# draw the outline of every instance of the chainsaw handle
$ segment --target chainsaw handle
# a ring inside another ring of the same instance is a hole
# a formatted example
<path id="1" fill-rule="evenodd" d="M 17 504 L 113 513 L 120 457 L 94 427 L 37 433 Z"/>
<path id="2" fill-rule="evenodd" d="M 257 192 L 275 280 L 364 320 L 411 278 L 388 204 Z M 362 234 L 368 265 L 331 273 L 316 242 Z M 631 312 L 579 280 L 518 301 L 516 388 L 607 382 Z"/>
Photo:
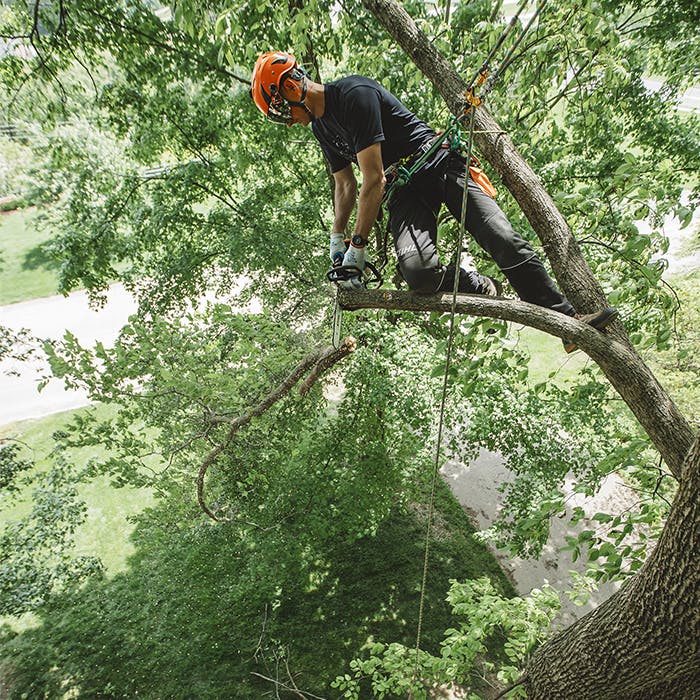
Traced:
<path id="1" fill-rule="evenodd" d="M 327 272 L 326 276 L 329 281 L 336 284 L 342 281 L 348 281 L 351 279 L 359 277 L 363 282 L 364 286 L 368 288 L 375 284 L 377 289 L 382 285 L 383 280 L 377 268 L 371 262 L 365 262 L 365 271 L 356 266 L 334 266 Z"/>

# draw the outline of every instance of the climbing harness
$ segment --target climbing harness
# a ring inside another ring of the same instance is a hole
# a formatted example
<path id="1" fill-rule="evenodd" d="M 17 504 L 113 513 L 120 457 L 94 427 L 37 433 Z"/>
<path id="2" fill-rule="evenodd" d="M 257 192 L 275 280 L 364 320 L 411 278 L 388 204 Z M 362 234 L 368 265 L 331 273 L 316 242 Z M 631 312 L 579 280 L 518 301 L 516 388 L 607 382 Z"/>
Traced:
<path id="1" fill-rule="evenodd" d="M 454 281 L 443 379 L 430 495 L 426 527 L 423 569 L 419 605 L 415 650 L 414 683 L 418 675 L 419 667 L 419 655 L 428 571 L 432 523 L 443 433 L 448 384 L 451 366 L 454 339 L 457 297 L 459 288 L 460 265 L 467 213 L 468 191 L 466 184 L 467 172 L 465 172 L 465 184 L 463 195 L 457 249 Z M 507 53 L 505 58 L 493 75 L 489 77 L 491 61 L 516 23 L 518 18 L 527 4 L 528 0 L 522 0 L 515 14 L 482 65 L 472 79 L 464 95 L 465 103 L 462 113 L 452 119 L 446 134 L 459 133 L 459 123 L 465 119 L 469 119 L 465 170 L 469 171 L 472 160 L 475 112 L 484 102 L 486 96 L 498 78 L 513 59 L 514 52 L 545 5 L 547 0 L 540 0 L 533 15 Z M 436 139 L 440 138 L 442 143 L 446 137 L 438 135 Z M 482 90 L 478 96 L 476 92 L 481 86 Z"/>
<path id="2" fill-rule="evenodd" d="M 386 184 L 382 203 L 388 202 L 399 188 L 407 184 L 412 178 L 438 150 L 450 148 L 458 149 L 461 145 L 459 122 L 464 115 L 453 118 L 445 131 L 437 133 L 433 138 L 427 141 L 414 153 L 388 167 L 385 172 Z"/>

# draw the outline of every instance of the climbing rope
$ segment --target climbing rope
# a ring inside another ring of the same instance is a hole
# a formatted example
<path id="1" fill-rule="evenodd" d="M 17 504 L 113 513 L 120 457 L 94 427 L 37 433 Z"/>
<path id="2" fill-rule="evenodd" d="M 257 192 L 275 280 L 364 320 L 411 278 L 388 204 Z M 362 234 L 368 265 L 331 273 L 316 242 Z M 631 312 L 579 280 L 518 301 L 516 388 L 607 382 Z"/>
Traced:
<path id="1" fill-rule="evenodd" d="M 439 413 L 438 427 L 427 520 L 422 578 L 416 638 L 414 680 L 418 671 L 418 660 L 423 618 L 426 586 L 428 570 L 431 532 L 436 488 L 439 471 L 447 392 L 452 355 L 456 314 L 456 308 L 461 268 L 460 264 L 463 247 L 468 201 L 468 187 L 469 165 L 473 148 L 474 122 L 475 107 L 469 107 L 469 125 L 465 169 L 465 181 L 462 202 L 455 268 L 455 275 L 453 287 L 448 337 Z"/>
<path id="2" fill-rule="evenodd" d="M 417 625 L 413 682 L 418 678 L 419 664 L 419 654 L 425 603 L 426 588 L 429 565 L 430 543 L 436 489 L 440 465 L 440 456 L 443 436 L 448 384 L 453 350 L 457 299 L 461 266 L 461 259 L 467 217 L 469 169 L 473 149 L 475 113 L 498 78 L 512 61 L 514 53 L 545 5 L 547 0 L 540 0 L 533 15 L 507 53 L 505 58 L 493 76 L 489 77 L 490 63 L 515 25 L 529 0 L 522 0 L 515 14 L 489 53 L 486 59 L 472 79 L 465 93 L 465 107 L 461 114 L 454 117 L 444 134 L 436 138 L 441 145 L 447 137 L 461 142 L 460 123 L 464 118 L 469 118 L 464 180 L 464 186 L 455 264 L 455 277 L 453 287 L 448 336 L 439 412 L 438 424 L 426 528 L 422 577 Z M 483 85 L 481 93 L 477 97 L 476 90 Z"/>
<path id="3" fill-rule="evenodd" d="M 499 65 L 498 69 L 489 77 L 485 84 L 481 94 L 481 99 L 484 99 L 500 76 L 511 64 L 514 59 L 516 50 L 530 30 L 542 10 L 546 4 L 547 0 L 541 0 L 537 5 L 527 24 L 524 26 L 515 42 L 512 44 L 503 60 Z"/>
<path id="4" fill-rule="evenodd" d="M 453 149 L 461 148 L 460 123 L 471 113 L 471 109 L 481 106 L 497 80 L 506 68 L 512 63 L 515 52 L 545 5 L 547 0 L 541 0 L 529 20 L 507 52 L 506 56 L 494 73 L 490 74 L 491 63 L 495 55 L 511 32 L 529 0 L 522 0 L 515 13 L 484 61 L 471 80 L 465 92 L 465 108 L 457 115 L 453 117 L 445 130 L 437 134 L 423 146 L 418 157 L 410 156 L 389 167 L 385 173 L 388 183 L 381 202 L 388 202 L 398 188 L 408 183 L 413 176 L 432 156 L 447 140 Z M 468 164 L 473 156 L 469 153 Z M 481 88 L 478 96 L 474 93 Z"/>

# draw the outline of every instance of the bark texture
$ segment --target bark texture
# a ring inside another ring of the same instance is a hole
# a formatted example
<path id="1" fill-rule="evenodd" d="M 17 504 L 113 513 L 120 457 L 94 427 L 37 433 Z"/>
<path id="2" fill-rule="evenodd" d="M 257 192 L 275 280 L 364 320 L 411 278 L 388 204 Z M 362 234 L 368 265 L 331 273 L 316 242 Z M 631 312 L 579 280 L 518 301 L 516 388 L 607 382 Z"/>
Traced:
<path id="1" fill-rule="evenodd" d="M 538 650 L 527 667 L 526 687 L 528 700 L 619 700 L 623 699 L 648 700 L 687 699 L 700 697 L 700 538 L 700 436 L 689 451 L 677 495 L 663 533 L 655 550 L 640 571 L 630 582 L 598 608 L 568 628 Z"/>
<path id="2" fill-rule="evenodd" d="M 516 200 L 539 237 L 560 287 L 579 311 L 590 312 L 607 304 L 602 290 L 584 258 L 568 225 L 537 176 L 520 155 L 512 142 L 483 107 L 475 113 L 475 142 L 482 155 L 492 165 Z M 609 329 L 610 335 L 620 344 L 628 347 L 625 365 L 605 354 L 598 357 L 590 353 L 637 418 L 672 471 L 677 474 L 693 441 L 693 430 L 630 343 L 622 324 L 617 320 Z M 441 55 L 400 4 L 393 0 L 362 0 L 363 4 L 379 21 L 432 83 L 455 115 L 462 109 L 462 97 L 467 86 L 447 59 Z"/>

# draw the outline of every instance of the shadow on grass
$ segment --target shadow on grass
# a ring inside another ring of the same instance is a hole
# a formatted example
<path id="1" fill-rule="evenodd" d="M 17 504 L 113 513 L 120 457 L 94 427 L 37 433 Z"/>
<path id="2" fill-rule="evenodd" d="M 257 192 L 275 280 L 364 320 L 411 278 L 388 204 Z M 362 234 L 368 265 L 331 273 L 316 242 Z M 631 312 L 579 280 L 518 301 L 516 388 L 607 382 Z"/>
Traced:
<path id="1" fill-rule="evenodd" d="M 420 514 L 395 514 L 384 523 L 376 536 L 347 544 L 337 542 L 321 553 L 299 545 L 294 533 L 277 531 L 251 541 L 234 538 L 230 526 L 203 524 L 178 530 L 142 524 L 135 534 L 137 551 L 130 561 L 130 570 L 110 580 L 94 580 L 80 590 L 65 593 L 39 612 L 40 627 L 17 635 L 5 631 L 0 648 L 0 685 L 9 689 L 3 697 L 172 698 L 258 700 L 262 697 L 297 697 L 256 676 L 254 672 L 289 683 L 288 669 L 299 688 L 325 698 L 337 697 L 329 682 L 347 670 L 347 661 L 358 655 L 369 637 L 414 645 L 423 562 L 424 523 Z M 435 540 L 432 544 L 422 646 L 434 651 L 451 621 L 444 598 L 451 578 L 466 579 L 489 574 L 503 591 L 513 593 L 491 556 L 473 540 L 467 518 L 449 494 L 442 493 Z"/>
<path id="2" fill-rule="evenodd" d="M 39 244 L 25 253 L 22 263 L 22 270 L 32 270 L 43 269 L 53 271 L 59 269 L 60 265 L 58 261 L 50 255 L 45 244 Z"/>

